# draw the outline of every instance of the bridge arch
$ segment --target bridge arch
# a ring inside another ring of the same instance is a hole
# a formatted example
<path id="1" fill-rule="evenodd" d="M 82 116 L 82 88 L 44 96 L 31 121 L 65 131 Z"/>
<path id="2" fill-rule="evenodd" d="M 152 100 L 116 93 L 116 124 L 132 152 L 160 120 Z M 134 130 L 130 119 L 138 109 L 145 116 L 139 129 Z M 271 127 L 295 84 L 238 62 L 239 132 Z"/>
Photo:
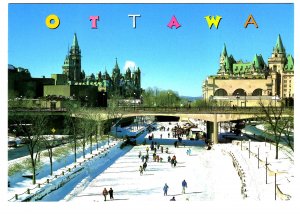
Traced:
<path id="1" fill-rule="evenodd" d="M 246 91 L 244 89 L 240 88 L 239 88 L 235 90 L 232 95 L 235 96 L 247 96 Z"/>
<path id="2" fill-rule="evenodd" d="M 214 96 L 228 96 L 228 94 L 226 90 L 222 88 L 220 88 L 216 90 L 214 94 Z"/>
<path id="3" fill-rule="evenodd" d="M 262 92 L 264 91 L 260 88 L 255 89 L 252 93 L 252 96 L 262 96 Z"/>

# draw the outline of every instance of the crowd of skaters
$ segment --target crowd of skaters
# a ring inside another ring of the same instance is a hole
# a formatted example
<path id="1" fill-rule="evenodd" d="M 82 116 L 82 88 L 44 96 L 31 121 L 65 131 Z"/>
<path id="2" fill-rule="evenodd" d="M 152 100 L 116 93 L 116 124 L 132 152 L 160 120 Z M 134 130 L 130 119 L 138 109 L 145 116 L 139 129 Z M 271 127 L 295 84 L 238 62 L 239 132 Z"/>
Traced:
<path id="1" fill-rule="evenodd" d="M 152 161 L 154 162 L 158 162 L 162 163 L 163 161 L 163 154 L 170 154 L 167 158 L 167 162 L 171 164 L 172 167 L 176 167 L 177 163 L 176 155 L 174 153 L 173 156 L 169 152 L 169 148 L 164 146 L 160 145 L 153 141 L 154 135 L 152 132 L 148 137 L 151 142 L 150 149 L 147 145 L 146 150 L 144 155 L 140 150 L 138 156 L 141 159 L 142 163 L 139 168 L 140 175 L 144 175 L 143 174 L 147 167 L 147 163 L 149 160 L 150 150 L 152 153 Z M 174 138 L 178 137 L 178 141 L 174 141 L 174 148 L 178 148 L 180 142 L 181 142 L 184 132 L 182 128 L 177 124 L 176 126 L 172 128 L 172 129 L 168 127 L 166 130 L 165 126 L 161 127 L 161 131 L 168 131 L 168 138 L 170 138 L 170 132 L 172 133 L 172 137 Z M 110 198 L 110 200 L 114 200 L 113 194 L 113 190 L 111 187 L 108 191 L 105 187 L 102 192 L 102 194 L 104 197 L 104 201 L 108 200 L 107 199 L 108 194 Z M 166 182 L 163 188 L 164 195 L 167 196 L 169 187 Z M 185 180 L 183 180 L 182 183 L 182 193 L 185 194 L 185 189 L 187 188 L 187 184 Z M 191 149 L 189 148 L 186 152 L 188 156 L 189 155 L 191 154 Z M 175 196 L 174 196 L 169 200 L 171 201 L 175 201 Z M 162 138 L 162 133 L 160 137 Z M 160 151 L 160 155 L 158 154 Z"/>
<path id="2" fill-rule="evenodd" d="M 169 122 L 169 126 L 161 126 L 159 129 L 159 131 L 163 132 L 167 132 L 167 138 L 179 139 L 178 140 L 180 144 L 184 135 L 187 136 L 189 133 L 189 128 L 179 125 L 179 123 L 176 123 L 175 127 L 173 124 L 173 127 L 171 122 Z M 151 141 L 154 139 L 154 135 L 153 131 L 155 131 L 155 128 L 151 127 L 150 129 L 148 126 L 148 140 Z M 160 139 L 164 138 L 163 137 L 163 133 L 160 133 L 159 136 Z M 192 127 L 194 127 L 193 125 Z"/>
<path id="3" fill-rule="evenodd" d="M 139 166 L 139 169 L 140 175 L 143 175 L 144 171 L 145 171 L 147 166 L 147 162 L 149 161 L 150 152 L 151 150 L 152 160 L 154 162 L 158 162 L 162 163 L 163 161 L 163 157 L 162 157 L 164 153 L 167 154 L 169 154 L 169 149 L 168 147 L 164 148 L 164 146 L 160 145 L 155 142 L 152 141 L 149 149 L 149 146 L 146 147 L 146 153 L 144 154 L 143 155 L 141 151 L 139 151 L 138 158 L 140 158 L 142 162 L 142 165 Z M 168 163 L 170 163 L 172 167 L 176 167 L 177 163 L 177 160 L 175 154 L 171 157 L 171 153 L 167 158 Z M 176 149 L 176 146 L 175 147 Z"/>
<path id="4" fill-rule="evenodd" d="M 171 154 L 170 155 L 168 147 L 164 148 L 164 146 L 160 145 L 155 142 L 152 141 L 150 147 L 148 146 L 146 147 L 144 156 L 141 151 L 139 151 L 138 158 L 140 158 L 143 164 L 141 165 L 140 165 L 139 169 L 140 175 L 143 175 L 144 171 L 145 171 L 147 166 L 147 162 L 149 161 L 149 156 L 151 152 L 153 157 L 152 161 L 155 162 L 162 162 L 163 158 L 162 159 L 163 153 L 168 154 L 169 154 L 167 158 L 167 162 L 171 164 L 172 167 L 176 167 L 177 163 L 176 155 L 175 154 Z M 186 194 L 185 193 L 187 187 L 187 183 L 185 179 L 184 179 L 181 184 L 182 188 L 182 194 Z M 164 196 L 167 196 L 169 187 L 167 183 L 164 184 L 163 189 Z M 186 152 L 187 156 L 191 154 L 191 148 L 188 148 Z M 175 196 L 173 196 L 170 201 L 175 201 Z M 179 145 L 174 145 L 175 148 L 179 147 L 177 146 Z M 160 152 L 159 154 L 157 153 Z"/>

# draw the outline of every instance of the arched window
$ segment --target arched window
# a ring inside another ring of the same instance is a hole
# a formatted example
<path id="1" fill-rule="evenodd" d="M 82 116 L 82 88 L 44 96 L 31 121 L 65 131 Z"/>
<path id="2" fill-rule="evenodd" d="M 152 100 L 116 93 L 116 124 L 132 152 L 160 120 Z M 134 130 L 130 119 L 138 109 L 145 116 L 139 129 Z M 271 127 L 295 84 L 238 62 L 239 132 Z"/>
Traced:
<path id="1" fill-rule="evenodd" d="M 215 91 L 214 96 L 228 96 L 228 94 L 226 90 L 219 88 L 221 89 L 218 89 Z"/>
<path id="2" fill-rule="evenodd" d="M 246 96 L 246 93 L 244 89 L 238 88 L 240 89 L 236 89 L 233 93 L 233 96 Z"/>
<path id="3" fill-rule="evenodd" d="M 263 90 L 259 88 L 257 89 L 256 89 L 253 91 L 252 96 L 262 96 L 262 94 Z"/>

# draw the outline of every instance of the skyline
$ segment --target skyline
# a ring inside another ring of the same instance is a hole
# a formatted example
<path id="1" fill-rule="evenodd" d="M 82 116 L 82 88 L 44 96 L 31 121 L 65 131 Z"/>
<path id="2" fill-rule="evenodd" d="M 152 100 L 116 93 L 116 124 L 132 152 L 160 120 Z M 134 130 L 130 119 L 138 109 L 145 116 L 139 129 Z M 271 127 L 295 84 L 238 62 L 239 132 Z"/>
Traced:
<path id="1" fill-rule="evenodd" d="M 100 71 L 105 72 L 105 67 L 110 75 L 117 57 L 122 74 L 127 61 L 140 68 L 142 88 L 155 87 L 164 90 L 170 89 L 178 92 L 180 96 L 202 96 L 202 84 L 207 76 L 216 74 L 219 67 L 219 58 L 225 42 L 228 53 L 233 55 L 236 60 L 252 61 L 255 54 L 262 54 L 265 64 L 270 56 L 279 33 L 287 53 L 294 56 L 294 4 L 283 4 L 9 4 L 8 17 L 8 63 L 18 67 L 28 68 L 33 77 L 49 76 L 53 73 L 62 73 L 62 65 L 68 50 L 72 43 L 74 33 L 77 33 L 78 41 L 82 55 L 82 68 L 87 75 L 96 74 Z M 60 26 L 54 30 L 49 29 L 45 24 L 45 18 L 51 14 L 56 14 L 60 20 Z M 217 29 L 213 26 L 209 28 L 204 17 L 209 15 L 214 16 L 223 16 Z M 249 26 L 244 29 L 244 24 L 251 13 L 260 27 Z M 167 26 L 174 15 L 182 27 L 171 29 Z M 93 29 L 89 16 L 99 16 L 101 20 L 97 21 L 97 29 Z M 140 13 L 141 17 L 136 18 L 136 28 L 133 28 L 132 18 L 127 15 Z M 265 11 L 269 11 L 266 17 Z"/>

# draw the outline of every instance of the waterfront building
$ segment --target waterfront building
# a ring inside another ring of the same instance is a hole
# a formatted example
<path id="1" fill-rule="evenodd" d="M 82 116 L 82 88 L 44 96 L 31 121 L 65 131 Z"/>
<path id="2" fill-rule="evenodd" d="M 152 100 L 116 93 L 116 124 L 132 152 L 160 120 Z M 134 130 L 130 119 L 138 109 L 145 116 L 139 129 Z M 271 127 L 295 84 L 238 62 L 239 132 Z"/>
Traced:
<path id="1" fill-rule="evenodd" d="M 255 54 L 252 61 L 245 62 L 241 60 L 236 61 L 234 57 L 228 54 L 225 43 L 220 58 L 220 65 L 216 75 L 211 75 L 203 82 L 202 89 L 204 100 L 208 102 L 214 101 L 221 106 L 233 106 L 242 107 L 259 106 L 260 101 L 266 105 L 280 105 L 282 100 L 285 105 L 289 106 L 293 105 L 294 93 L 294 60 L 292 55 L 287 55 L 280 36 L 279 34 L 270 58 L 268 58 L 268 65 L 264 60 L 262 54 Z"/>

